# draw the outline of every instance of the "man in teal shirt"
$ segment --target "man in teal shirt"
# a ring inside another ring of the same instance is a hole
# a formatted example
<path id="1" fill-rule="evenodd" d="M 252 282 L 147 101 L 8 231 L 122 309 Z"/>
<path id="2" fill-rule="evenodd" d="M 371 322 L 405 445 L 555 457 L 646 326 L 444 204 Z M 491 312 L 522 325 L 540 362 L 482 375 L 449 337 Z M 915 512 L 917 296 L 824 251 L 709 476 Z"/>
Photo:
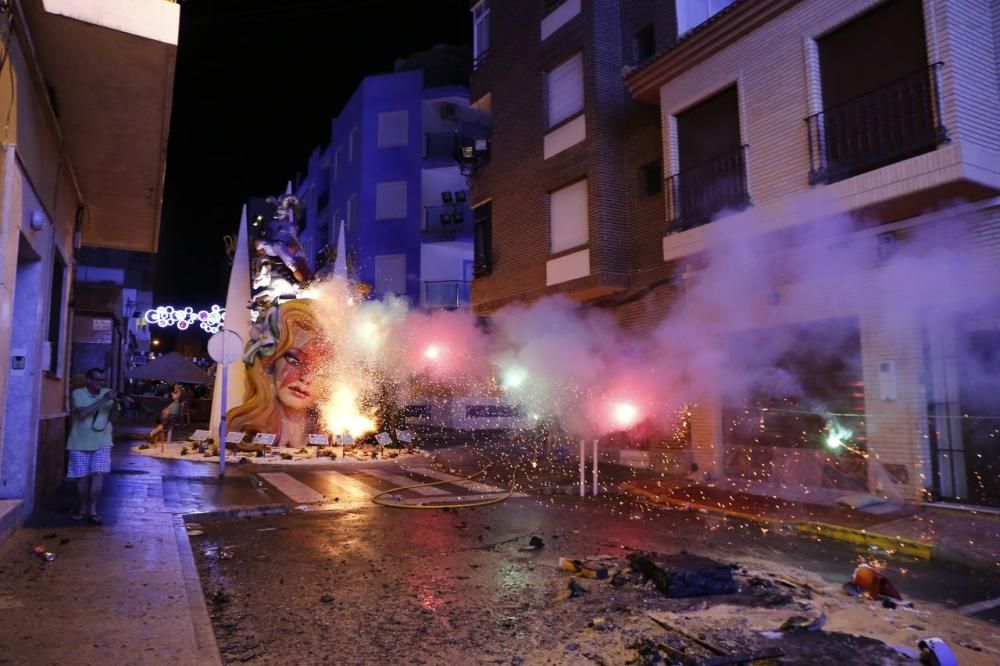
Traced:
<path id="1" fill-rule="evenodd" d="M 80 508 L 73 518 L 82 519 L 86 516 L 93 524 L 101 524 L 102 520 L 96 509 L 103 483 L 103 474 L 110 472 L 110 455 L 112 443 L 112 427 L 110 421 L 116 405 L 117 392 L 101 387 L 106 379 L 105 372 L 97 367 L 86 371 L 86 386 L 71 392 L 71 428 L 67 443 L 69 461 L 67 478 L 77 481 L 80 498 Z"/>

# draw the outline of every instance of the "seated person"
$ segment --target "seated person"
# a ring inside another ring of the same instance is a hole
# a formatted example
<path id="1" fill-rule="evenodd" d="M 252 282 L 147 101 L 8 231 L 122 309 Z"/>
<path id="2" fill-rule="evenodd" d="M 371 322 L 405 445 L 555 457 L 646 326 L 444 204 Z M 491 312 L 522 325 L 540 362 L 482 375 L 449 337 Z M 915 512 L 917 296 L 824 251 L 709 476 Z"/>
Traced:
<path id="1" fill-rule="evenodd" d="M 166 429 L 177 423 L 181 414 L 184 391 L 180 385 L 176 385 L 171 395 L 172 402 L 161 411 L 157 426 L 149 433 L 150 441 L 155 444 L 158 440 L 162 443 L 161 449 L 165 447 L 166 439 L 165 433 Z"/>

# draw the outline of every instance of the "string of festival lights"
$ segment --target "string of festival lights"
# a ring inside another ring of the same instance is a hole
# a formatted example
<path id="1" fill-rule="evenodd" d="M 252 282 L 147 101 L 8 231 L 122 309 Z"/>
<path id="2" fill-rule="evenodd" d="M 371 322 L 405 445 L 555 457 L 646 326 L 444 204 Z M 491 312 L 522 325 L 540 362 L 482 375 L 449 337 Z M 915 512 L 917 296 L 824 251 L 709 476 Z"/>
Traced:
<path id="1" fill-rule="evenodd" d="M 160 306 L 146 310 L 144 314 L 144 320 L 150 325 L 166 328 L 173 326 L 182 331 L 196 325 L 206 332 L 213 334 L 218 332 L 222 329 L 225 319 L 225 309 L 217 305 L 212 305 L 210 309 L 195 311 L 192 307 L 176 308 L 172 306 Z"/>

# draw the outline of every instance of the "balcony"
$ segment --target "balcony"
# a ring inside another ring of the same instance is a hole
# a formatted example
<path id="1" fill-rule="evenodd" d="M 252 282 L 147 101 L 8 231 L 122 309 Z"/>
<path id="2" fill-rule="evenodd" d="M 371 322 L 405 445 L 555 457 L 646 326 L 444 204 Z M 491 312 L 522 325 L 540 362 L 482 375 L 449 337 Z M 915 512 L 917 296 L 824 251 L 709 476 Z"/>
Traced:
<path id="1" fill-rule="evenodd" d="M 425 159 L 440 159 L 461 161 L 463 157 L 463 149 L 467 148 L 474 149 L 477 140 L 489 139 L 491 133 L 489 127 L 468 124 L 463 126 L 459 129 L 451 132 L 429 133 L 425 134 L 425 150 L 424 155 Z"/>
<path id="2" fill-rule="evenodd" d="M 825 110 L 806 119 L 810 160 L 809 184 L 832 183 L 927 152 L 948 141 L 948 133 L 942 121 L 938 79 L 942 63 L 938 62 L 876 90 Z"/>
<path id="3" fill-rule="evenodd" d="M 50 95 L 58 101 L 60 130 L 87 206 L 87 222 L 82 228 L 82 241 L 87 246 L 156 252 L 158 240 L 167 136 L 170 123 L 173 83 L 181 7 L 172 0 L 125 0 L 98 2 L 71 0 L 32 0 L 18 3 L 30 31 L 30 41 Z M 33 129 L 25 127 L 21 150 L 32 152 Z"/>
<path id="4" fill-rule="evenodd" d="M 425 281 L 423 302 L 425 307 L 433 309 L 449 309 L 468 308 L 470 301 L 470 283 L 466 281 Z"/>
<path id="5" fill-rule="evenodd" d="M 737 149 L 721 155 L 709 161 L 672 175 L 665 182 L 665 192 L 668 232 L 679 232 L 709 223 L 717 214 L 725 210 L 741 210 L 750 205 L 746 174 L 746 152 L 749 146 L 743 145 Z"/>
<path id="6" fill-rule="evenodd" d="M 425 223 L 424 232 L 429 233 L 466 232 L 471 228 L 472 212 L 464 203 L 447 204 L 425 207 Z"/>

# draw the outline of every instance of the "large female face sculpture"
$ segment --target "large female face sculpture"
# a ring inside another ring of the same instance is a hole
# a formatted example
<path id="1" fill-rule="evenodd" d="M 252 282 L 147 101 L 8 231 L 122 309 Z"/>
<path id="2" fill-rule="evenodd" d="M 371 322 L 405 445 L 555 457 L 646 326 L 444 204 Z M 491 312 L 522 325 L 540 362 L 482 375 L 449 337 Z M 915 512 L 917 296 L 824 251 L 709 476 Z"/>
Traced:
<path id="1" fill-rule="evenodd" d="M 291 333 L 291 346 L 273 363 L 273 373 L 277 400 L 287 411 L 302 411 L 316 405 L 318 398 L 314 381 L 317 375 L 317 371 L 324 360 L 322 351 L 323 347 L 315 332 L 295 327 Z"/>

